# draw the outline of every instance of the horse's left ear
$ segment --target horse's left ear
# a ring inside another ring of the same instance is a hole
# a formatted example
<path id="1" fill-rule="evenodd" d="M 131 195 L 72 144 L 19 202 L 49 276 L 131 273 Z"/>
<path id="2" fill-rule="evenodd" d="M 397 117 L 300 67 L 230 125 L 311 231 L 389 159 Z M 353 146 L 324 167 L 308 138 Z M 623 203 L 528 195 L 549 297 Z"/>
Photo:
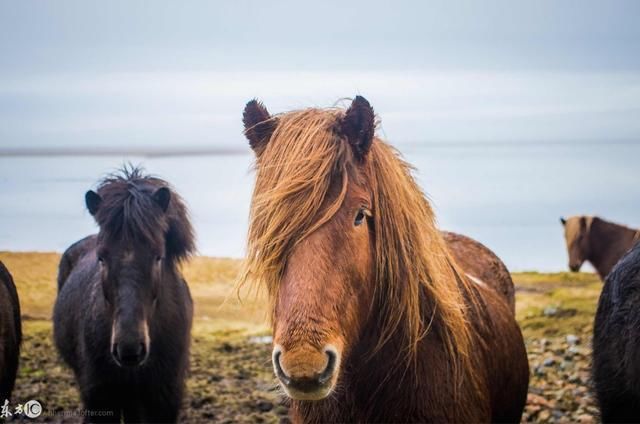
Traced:
<path id="1" fill-rule="evenodd" d="M 347 110 L 340 124 L 340 131 L 348 140 L 356 157 L 361 161 L 365 158 L 371 146 L 373 140 L 375 128 L 375 113 L 369 102 L 364 97 L 357 95 Z"/>
<path id="2" fill-rule="evenodd" d="M 170 190 L 166 187 L 161 187 L 154 192 L 152 196 L 155 202 L 162 208 L 163 212 L 167 211 L 171 198 L 171 194 Z"/>
<path id="3" fill-rule="evenodd" d="M 257 99 L 253 99 L 246 104 L 243 114 L 243 122 L 245 130 L 244 132 L 248 140 L 251 147 L 258 156 L 270 140 L 271 136 L 277 125 L 276 119 L 272 118 L 265 106 Z"/>

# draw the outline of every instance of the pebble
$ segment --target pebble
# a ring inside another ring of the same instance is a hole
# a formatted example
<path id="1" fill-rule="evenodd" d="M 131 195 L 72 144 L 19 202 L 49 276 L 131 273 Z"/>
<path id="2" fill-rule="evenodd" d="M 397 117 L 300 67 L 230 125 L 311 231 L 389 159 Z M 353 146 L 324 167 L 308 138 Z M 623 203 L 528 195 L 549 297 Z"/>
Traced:
<path id="1" fill-rule="evenodd" d="M 257 402 L 256 407 L 259 411 L 263 412 L 267 412 L 272 410 L 273 408 L 273 403 L 268 401 L 262 400 L 261 400 Z"/>
<path id="2" fill-rule="evenodd" d="M 576 345 L 580 343 L 580 338 L 577 336 L 573 334 L 570 334 L 566 336 L 566 340 L 569 345 Z"/>
<path id="3" fill-rule="evenodd" d="M 590 424 L 595 423 L 595 420 L 593 416 L 587 414 L 583 414 L 577 417 L 579 423 L 582 424 Z"/>
<path id="4" fill-rule="evenodd" d="M 259 344 L 270 344 L 274 341 L 272 336 L 253 336 L 248 339 L 250 343 Z"/>

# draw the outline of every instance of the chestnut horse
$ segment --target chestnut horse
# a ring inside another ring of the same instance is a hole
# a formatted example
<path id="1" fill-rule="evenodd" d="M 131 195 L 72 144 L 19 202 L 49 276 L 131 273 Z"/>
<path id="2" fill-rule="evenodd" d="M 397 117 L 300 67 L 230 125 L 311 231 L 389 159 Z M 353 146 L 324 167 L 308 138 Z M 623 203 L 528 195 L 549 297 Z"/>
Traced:
<path id="1" fill-rule="evenodd" d="M 87 208 L 98 224 L 99 232 L 72 245 L 61 258 L 58 277 L 58 294 L 54 310 L 54 340 L 61 357 L 73 370 L 80 389 L 84 408 L 93 413 L 86 420 L 105 422 L 172 422 L 177 420 L 183 397 L 184 384 L 189 366 L 189 350 L 193 308 L 189 289 L 181 274 L 179 266 L 195 249 L 193 232 L 184 203 L 165 181 L 144 175 L 135 167 L 108 177 L 101 182 L 96 192 L 88 191 L 85 196 Z"/>
<path id="2" fill-rule="evenodd" d="M 17 373 L 19 361 L 20 347 L 22 336 L 20 305 L 17 291 L 12 277 L 8 270 L 2 262 L 0 262 L 0 406 L 6 400 L 10 400 Z"/>
<path id="3" fill-rule="evenodd" d="M 389 144 L 374 136 L 375 113 L 364 97 L 356 97 L 348 109 L 308 109 L 270 116 L 263 104 L 251 100 L 244 111 L 245 132 L 256 155 L 256 182 L 251 206 L 247 259 L 239 281 L 265 283 L 271 303 L 274 344 L 272 359 L 275 373 L 291 402 L 290 417 L 297 422 L 489 422 L 519 422 L 526 400 L 529 372 L 523 338 L 507 298 L 495 288 L 501 284 L 468 277 L 455 260 L 437 228 L 433 211 L 411 174 L 411 168 Z"/>
<path id="4" fill-rule="evenodd" d="M 565 231 L 565 237 L 569 258 L 569 267 L 571 271 L 577 272 L 585 261 L 589 261 L 594 267 L 603 281 L 615 265 L 620 259 L 640 238 L 640 230 L 634 229 L 602 219 L 596 216 L 575 216 L 560 219 Z"/>

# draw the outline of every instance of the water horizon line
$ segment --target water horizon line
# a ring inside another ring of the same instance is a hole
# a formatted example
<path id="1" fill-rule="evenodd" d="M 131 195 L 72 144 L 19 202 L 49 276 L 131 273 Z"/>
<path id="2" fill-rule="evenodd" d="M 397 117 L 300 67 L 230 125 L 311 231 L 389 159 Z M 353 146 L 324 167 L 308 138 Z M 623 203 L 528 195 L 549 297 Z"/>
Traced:
<path id="1" fill-rule="evenodd" d="M 155 157 L 206 156 L 241 156 L 252 153 L 249 147 L 236 147 L 220 145 L 221 146 L 139 147 L 128 148 L 121 146 L 114 147 L 104 146 L 88 147 L 60 146 L 46 147 L 40 146 L 18 147 L 0 147 L 0 157 L 42 157 L 81 156 L 85 157 L 98 156 L 124 156 Z M 397 143 L 391 143 L 398 147 L 409 149 L 424 148 L 465 148 L 504 147 L 564 147 L 568 146 L 583 147 L 597 147 L 615 145 L 640 145 L 640 140 L 621 139 L 622 140 L 551 140 L 537 141 L 533 140 L 513 141 L 484 141 L 480 140 L 474 141 L 408 141 Z"/>

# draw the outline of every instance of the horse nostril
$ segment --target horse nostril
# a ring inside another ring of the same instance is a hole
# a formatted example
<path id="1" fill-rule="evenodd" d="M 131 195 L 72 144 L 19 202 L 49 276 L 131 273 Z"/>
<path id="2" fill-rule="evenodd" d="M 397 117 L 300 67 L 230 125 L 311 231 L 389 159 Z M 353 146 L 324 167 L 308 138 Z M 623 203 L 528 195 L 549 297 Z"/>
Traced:
<path id="1" fill-rule="evenodd" d="M 277 377 L 286 385 L 289 385 L 291 382 L 291 380 L 286 374 L 283 370 L 281 364 L 280 360 L 281 356 L 281 350 L 276 348 L 274 351 L 273 357 L 273 361 L 276 372 Z"/>
<path id="2" fill-rule="evenodd" d="M 111 349 L 111 354 L 114 359 L 116 359 L 117 362 L 119 362 L 118 349 L 118 345 L 117 343 L 113 343 Z"/>
<path id="3" fill-rule="evenodd" d="M 140 365 L 146 358 L 147 352 L 146 346 L 142 343 L 126 344 L 114 343 L 112 347 L 112 351 L 111 353 L 119 366 L 132 367 Z"/>
<path id="4" fill-rule="evenodd" d="M 324 384 L 328 382 L 332 377 L 334 373 L 337 360 L 337 354 L 332 348 L 328 348 L 324 351 L 328 358 L 327 365 L 324 371 L 318 376 L 318 380 L 320 384 Z"/>

